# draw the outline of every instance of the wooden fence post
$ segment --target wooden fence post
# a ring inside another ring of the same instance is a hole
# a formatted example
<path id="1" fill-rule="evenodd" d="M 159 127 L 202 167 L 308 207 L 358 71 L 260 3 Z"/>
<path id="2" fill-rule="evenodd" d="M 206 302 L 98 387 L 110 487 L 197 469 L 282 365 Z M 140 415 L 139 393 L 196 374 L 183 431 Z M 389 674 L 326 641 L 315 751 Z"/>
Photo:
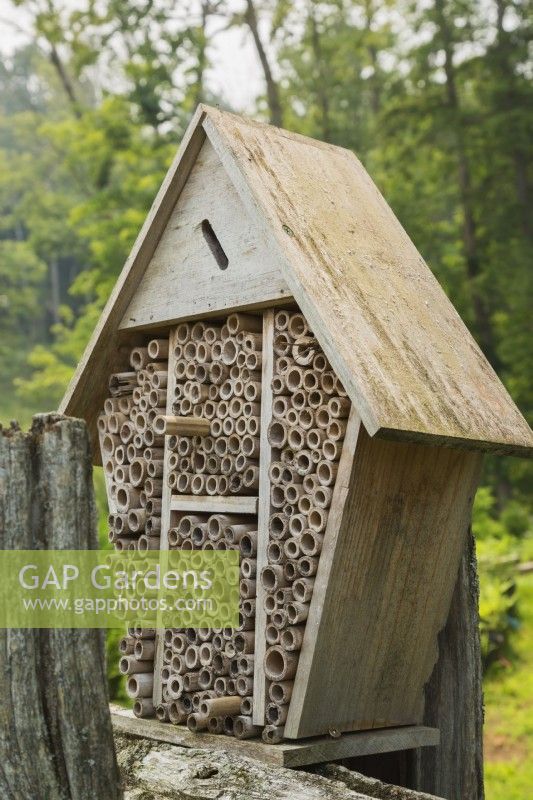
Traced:
<path id="1" fill-rule="evenodd" d="M 482 741 L 483 719 L 482 671 L 478 621 L 478 608 L 479 590 L 474 539 L 470 531 L 462 560 L 447 623 L 439 637 L 439 658 L 427 685 L 424 724 L 440 728 L 441 742 L 440 747 L 419 749 L 415 755 L 413 788 L 432 793 L 450 800 L 482 800 L 484 796 L 483 773 L 483 748 Z"/>
<path id="2" fill-rule="evenodd" d="M 0 796 L 10 800 L 26 798 L 34 800 L 118 800 L 122 795 L 109 715 L 102 632 L 95 630 L 32 630 L 10 629 L 0 631 Z M 97 549 L 97 544 L 90 447 L 85 422 L 48 413 L 34 417 L 30 433 L 24 434 L 14 425 L 8 430 L 0 430 L 0 549 Z"/>

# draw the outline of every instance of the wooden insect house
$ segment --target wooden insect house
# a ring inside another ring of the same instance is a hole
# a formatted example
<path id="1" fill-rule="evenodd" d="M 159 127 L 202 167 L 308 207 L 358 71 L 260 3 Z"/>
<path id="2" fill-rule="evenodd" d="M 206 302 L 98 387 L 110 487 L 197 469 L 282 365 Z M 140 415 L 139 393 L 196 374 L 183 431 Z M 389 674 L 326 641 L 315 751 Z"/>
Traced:
<path id="1" fill-rule="evenodd" d="M 470 521 L 483 453 L 530 455 L 533 434 L 426 264 L 356 157 L 349 151 L 203 106 L 197 111 L 115 287 L 62 404 L 62 412 L 85 418 L 93 435 L 95 458 L 105 469 L 110 510 L 110 538 L 118 549 L 240 549 L 240 624 L 238 630 L 133 630 L 122 640 L 122 668 L 139 717 L 153 716 L 198 730 L 277 742 L 332 733 L 416 725 L 422 721 L 424 688 L 437 658 L 437 636 L 445 623 Z"/>

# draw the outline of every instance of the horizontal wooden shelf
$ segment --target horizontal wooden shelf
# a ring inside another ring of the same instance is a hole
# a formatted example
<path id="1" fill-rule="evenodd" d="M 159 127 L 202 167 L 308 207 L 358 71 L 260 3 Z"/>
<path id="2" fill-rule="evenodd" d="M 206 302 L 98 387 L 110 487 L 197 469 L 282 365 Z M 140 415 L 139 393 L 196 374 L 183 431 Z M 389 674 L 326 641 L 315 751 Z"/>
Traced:
<path id="1" fill-rule="evenodd" d="M 438 729 L 422 726 L 410 726 L 342 734 L 339 738 L 324 736 L 295 741 L 287 741 L 277 745 L 266 745 L 259 739 L 239 740 L 232 737 L 203 733 L 192 733 L 184 726 L 176 726 L 150 719 L 138 719 L 130 711 L 111 705 L 111 715 L 114 731 L 191 748 L 200 748 L 231 752 L 268 763 L 291 768 L 347 758 L 438 745 L 440 737 Z"/>
<path id="2" fill-rule="evenodd" d="M 258 508 L 258 498 L 255 496 L 221 496 L 199 495 L 172 495 L 170 506 L 171 511 L 191 511 L 211 513 L 228 513 L 257 514 Z"/>

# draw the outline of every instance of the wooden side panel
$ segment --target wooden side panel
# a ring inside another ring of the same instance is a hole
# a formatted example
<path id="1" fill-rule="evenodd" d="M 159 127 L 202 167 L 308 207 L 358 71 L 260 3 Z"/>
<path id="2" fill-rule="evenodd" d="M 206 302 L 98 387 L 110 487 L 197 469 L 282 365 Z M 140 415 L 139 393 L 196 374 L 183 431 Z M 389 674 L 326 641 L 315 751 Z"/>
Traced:
<path id="1" fill-rule="evenodd" d="M 205 141 L 185 187 L 178 200 L 141 282 L 122 320 L 121 328 L 132 328 L 158 326 L 199 315 L 286 298 L 290 294 L 275 257 L 264 243 L 260 233 L 249 217 L 218 156 L 209 141 Z M 201 223 L 207 218 L 229 261 L 227 268 L 221 269 L 206 240 Z"/>
<path id="2" fill-rule="evenodd" d="M 445 625 L 466 536 L 481 465 L 480 454 L 446 448 L 371 439 L 361 425 L 357 441 L 350 480 L 339 525 L 328 525 L 285 733 L 290 738 L 317 735 L 334 728 L 344 731 L 420 723 L 423 713 L 423 690 L 437 657 L 437 634 Z"/>

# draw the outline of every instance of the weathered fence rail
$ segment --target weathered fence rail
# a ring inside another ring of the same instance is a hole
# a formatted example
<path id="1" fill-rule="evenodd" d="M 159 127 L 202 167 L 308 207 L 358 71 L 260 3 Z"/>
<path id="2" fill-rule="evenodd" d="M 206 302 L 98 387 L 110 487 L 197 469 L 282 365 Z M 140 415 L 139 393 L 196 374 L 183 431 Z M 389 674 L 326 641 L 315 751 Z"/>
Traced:
<path id="1" fill-rule="evenodd" d="M 122 796 L 109 716 L 102 632 L 94 630 L 11 630 L 0 630 L 0 796 L 6 800 L 117 800 Z M 0 432 L 0 549 L 95 549 L 97 545 L 91 459 L 86 426 L 82 421 L 51 415 L 35 416 L 30 433 L 22 433 L 16 426 Z"/>

